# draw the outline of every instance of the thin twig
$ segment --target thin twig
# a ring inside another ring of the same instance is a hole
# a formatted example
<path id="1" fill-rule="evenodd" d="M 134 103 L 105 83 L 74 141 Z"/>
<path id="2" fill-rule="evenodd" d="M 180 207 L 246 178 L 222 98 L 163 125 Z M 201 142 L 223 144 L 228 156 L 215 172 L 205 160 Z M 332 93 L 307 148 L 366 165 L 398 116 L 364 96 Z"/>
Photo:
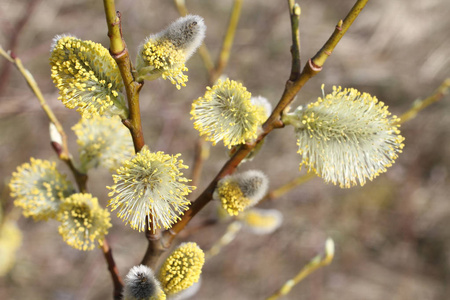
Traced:
<path id="1" fill-rule="evenodd" d="M 10 30 L 9 40 L 5 47 L 14 53 L 16 49 L 17 45 L 21 32 L 27 23 L 31 16 L 33 16 L 33 12 L 37 6 L 40 0 L 29 0 L 25 10 L 22 16 L 11 31 Z M 2 68 L 0 72 L 0 96 L 3 90 L 7 83 L 11 68 L 11 64 L 5 63 Z"/>
<path id="2" fill-rule="evenodd" d="M 205 252 L 205 258 L 208 259 L 218 254 L 223 248 L 231 243 L 236 237 L 240 230 L 241 230 L 242 226 L 241 222 L 237 221 L 234 221 L 228 225 L 227 230 L 209 250 Z"/>
<path id="3" fill-rule="evenodd" d="M 193 226 L 191 224 L 188 228 L 187 226 L 183 231 L 182 230 L 178 236 L 180 238 L 186 238 L 191 235 L 207 227 L 209 227 L 218 224 L 219 220 L 216 218 L 209 218 L 201 221 L 200 223 Z"/>
<path id="4" fill-rule="evenodd" d="M 191 176 L 191 180 L 190 184 L 197 187 L 200 180 L 202 170 L 204 161 L 209 157 L 209 145 L 205 143 L 204 139 L 202 138 L 198 138 L 196 144 L 195 148 L 194 161 Z"/>
<path id="5" fill-rule="evenodd" d="M 446 78 L 441 84 L 433 93 L 433 94 L 429 96 L 423 100 L 418 100 L 414 102 L 412 107 L 407 111 L 400 116 L 399 121 L 395 124 L 401 124 L 410 120 L 414 118 L 421 111 L 430 105 L 438 101 L 444 97 L 449 91 L 450 87 L 450 78 Z"/>
<path id="6" fill-rule="evenodd" d="M 86 192 L 87 175 L 77 169 L 74 164 L 68 149 L 67 137 L 61 124 L 47 103 L 40 89 L 31 73 L 24 67 L 20 59 L 9 54 L 0 46 L 0 54 L 16 66 L 16 67 L 21 73 L 38 100 L 42 109 L 43 109 L 49 120 L 55 127 L 61 138 L 61 145 L 53 140 L 51 144 L 53 148 L 58 155 L 59 159 L 66 163 L 72 172 L 80 192 Z"/>
<path id="7" fill-rule="evenodd" d="M 291 47 L 292 63 L 291 70 L 291 74 L 289 80 L 293 81 L 297 79 L 300 74 L 301 63 L 300 52 L 300 41 L 299 22 L 301 10 L 299 5 L 293 0 L 288 0 L 289 6 L 291 25 L 292 31 L 291 29 L 293 43 Z"/>
<path id="8" fill-rule="evenodd" d="M 288 80 L 284 91 L 279 102 L 269 118 L 263 125 L 263 131 L 258 137 L 255 142 L 245 144 L 237 150 L 235 154 L 229 159 L 208 186 L 181 218 L 170 230 L 163 233 L 164 244 L 170 244 L 173 239 L 205 205 L 211 201 L 214 190 L 218 181 L 225 176 L 233 173 L 239 164 L 250 152 L 254 147 L 264 139 L 266 135 L 270 133 L 275 128 L 280 128 L 284 126 L 281 120 L 281 115 L 284 109 L 293 101 L 295 96 L 309 79 L 322 70 L 317 65 L 313 64 L 311 58 L 297 80 L 293 81 Z M 338 32 L 335 30 L 327 43 L 331 40 L 333 41 L 331 51 L 335 47 L 342 36 L 341 32 L 345 32 L 368 1 L 369 0 L 358 0 L 349 13 L 343 22 L 340 22 L 341 31 Z M 322 57 L 321 53 L 324 47 L 315 56 Z M 326 51 L 330 51 L 330 47 L 326 47 Z"/>
<path id="9" fill-rule="evenodd" d="M 111 275 L 113 281 L 114 289 L 113 295 L 115 300 L 119 300 L 123 298 L 122 297 L 123 282 L 120 276 L 119 277 L 119 272 L 114 260 L 112 253 L 112 250 L 109 245 L 106 239 L 102 242 L 101 248 L 104 256 L 106 261 L 107 261 L 108 269 Z"/>
<path id="10" fill-rule="evenodd" d="M 317 177 L 316 176 L 313 172 L 309 172 L 309 173 L 303 175 L 296 178 L 277 188 L 267 193 L 264 197 L 260 202 L 260 203 L 267 200 L 270 200 L 278 198 L 287 193 L 293 189 L 306 182 L 307 182 L 313 178 Z"/>
<path id="11" fill-rule="evenodd" d="M 15 65 L 25 79 L 28 85 L 36 96 L 42 108 L 51 122 L 54 124 L 57 130 L 61 137 L 62 141 L 61 150 L 58 154 L 60 158 L 65 161 L 69 159 L 69 152 L 67 144 L 67 137 L 62 126 L 47 103 L 40 89 L 37 84 L 32 75 L 23 65 L 21 61 L 18 57 L 14 57 L 12 54 L 8 54 L 0 45 L 0 55 L 1 55 Z"/>
<path id="12" fill-rule="evenodd" d="M 303 268 L 301 270 L 295 277 L 289 280 L 278 290 L 272 295 L 265 300 L 274 300 L 278 299 L 282 296 L 284 296 L 288 294 L 294 286 L 300 282 L 309 275 L 315 271 L 320 268 L 328 265 L 332 262 L 334 255 L 334 243 L 332 239 L 328 238 L 325 244 L 325 254 L 323 255 L 320 254 L 315 257 Z"/>
<path id="13" fill-rule="evenodd" d="M 220 76 L 228 63 L 231 48 L 233 44 L 235 34 L 240 17 L 242 5 L 242 0 L 234 0 L 233 8 L 231 13 L 230 18 L 228 25 L 227 31 L 224 38 L 221 51 L 215 68 L 211 73 L 210 82 L 214 83 Z"/>
<path id="14" fill-rule="evenodd" d="M 17 67 L 38 99 L 40 104 L 50 121 L 50 122 L 54 124 L 61 138 L 61 145 L 53 140 L 52 143 L 52 147 L 58 155 L 60 159 L 66 163 L 70 169 L 76 181 L 78 188 L 81 193 L 87 193 L 87 185 L 88 176 L 77 169 L 74 164 L 67 145 L 67 137 L 61 124 L 51 109 L 48 105 L 31 73 L 26 69 L 24 67 L 20 59 L 16 57 L 15 58 L 4 51 L 0 45 L 0 54 Z M 106 259 L 115 288 L 114 291 L 115 299 L 121 299 L 121 294 L 122 286 L 117 284 L 117 282 L 121 282 L 112 254 L 111 250 L 105 239 L 102 249 Z"/>
<path id="15" fill-rule="evenodd" d="M 145 143 L 142 128 L 139 101 L 139 93 L 143 83 L 134 80 L 133 72 L 133 68 L 125 42 L 122 37 L 121 22 L 121 17 L 120 12 L 116 12 L 114 0 L 104 0 L 104 6 L 108 28 L 108 35 L 110 39 L 110 51 L 111 55 L 115 60 L 119 68 L 125 87 L 127 97 L 129 112 L 129 118 L 122 120 L 123 124 L 129 129 L 132 137 L 136 154 L 144 147 Z"/>
<path id="16" fill-rule="evenodd" d="M 120 12 L 116 12 L 114 0 L 104 0 L 104 7 L 108 29 L 108 35 L 110 38 L 110 53 L 117 63 L 125 86 L 129 111 L 129 118 L 122 120 L 123 124 L 130 130 L 136 154 L 145 146 L 141 120 L 139 98 L 139 93 L 144 83 L 135 81 L 133 74 L 134 69 L 132 65 L 127 47 L 122 35 L 121 24 L 121 17 Z M 159 242 L 160 230 L 156 228 L 154 223 L 145 222 L 150 225 L 146 226 L 145 235 L 148 242 L 147 250 L 142 262 L 155 270 L 157 260 L 161 253 L 159 249 L 163 249 Z M 151 218 L 151 215 L 145 218 Z"/>

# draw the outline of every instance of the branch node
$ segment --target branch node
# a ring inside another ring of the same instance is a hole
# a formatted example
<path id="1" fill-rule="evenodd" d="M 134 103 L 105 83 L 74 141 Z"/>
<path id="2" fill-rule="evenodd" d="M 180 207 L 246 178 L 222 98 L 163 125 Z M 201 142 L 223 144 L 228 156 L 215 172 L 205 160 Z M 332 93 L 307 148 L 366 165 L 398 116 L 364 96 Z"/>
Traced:
<path id="1" fill-rule="evenodd" d="M 322 70 L 322 66 L 320 66 L 314 63 L 313 60 L 309 59 L 308 61 L 309 67 L 310 67 L 312 71 L 316 72 L 316 73 L 321 71 Z"/>

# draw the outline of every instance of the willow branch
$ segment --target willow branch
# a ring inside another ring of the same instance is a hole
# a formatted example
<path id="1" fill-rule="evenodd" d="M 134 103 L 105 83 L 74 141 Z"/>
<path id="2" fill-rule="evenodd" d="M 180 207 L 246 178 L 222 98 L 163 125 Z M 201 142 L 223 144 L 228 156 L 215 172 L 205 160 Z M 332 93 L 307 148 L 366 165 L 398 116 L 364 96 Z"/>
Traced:
<path id="1" fill-rule="evenodd" d="M 24 67 L 20 59 L 8 53 L 0 46 L 0 54 L 9 61 L 14 64 L 17 69 L 18 69 L 37 98 L 41 107 L 47 116 L 49 120 L 54 126 L 60 137 L 60 143 L 58 142 L 52 141 L 51 145 L 61 160 L 66 163 L 72 172 L 80 192 L 84 192 L 86 189 L 87 175 L 79 171 L 74 164 L 68 149 L 67 137 L 61 124 L 47 103 L 40 89 L 31 73 Z"/>
<path id="2" fill-rule="evenodd" d="M 48 105 L 31 73 L 25 68 L 19 58 L 15 58 L 4 51 L 2 47 L 0 47 L 0 54 L 17 67 L 38 99 L 40 104 L 50 121 L 55 127 L 61 138 L 61 144 L 54 141 L 52 141 L 52 147 L 58 155 L 60 159 L 66 163 L 70 169 L 76 181 L 78 188 L 81 193 L 87 192 L 87 175 L 79 171 L 74 164 L 68 149 L 67 141 L 67 137 L 62 126 L 51 109 Z M 115 299 L 121 299 L 121 295 L 122 285 L 118 286 L 121 281 L 110 248 L 105 239 L 102 249 L 115 287 L 114 294 Z"/>
<path id="3" fill-rule="evenodd" d="M 301 10 L 299 5 L 293 0 L 288 0 L 290 15 L 291 25 L 292 41 L 293 43 L 291 47 L 292 62 L 291 69 L 291 74 L 289 80 L 293 81 L 297 79 L 300 73 L 301 64 L 300 53 L 300 43 L 299 22 Z"/>
<path id="4" fill-rule="evenodd" d="M 0 46 L 0 54 L 9 61 L 14 64 L 17 69 L 18 69 L 37 98 L 42 108 L 46 114 L 48 118 L 55 126 L 62 140 L 61 150 L 58 154 L 61 159 L 65 160 L 69 158 L 69 152 L 67 144 L 67 137 L 62 126 L 47 103 L 43 95 L 34 78 L 30 72 L 26 69 L 24 67 L 20 59 L 9 54 Z"/>
<path id="5" fill-rule="evenodd" d="M 205 142 L 203 138 L 198 138 L 196 144 L 195 148 L 194 161 L 191 176 L 191 180 L 190 184 L 193 186 L 198 186 L 198 183 L 200 180 L 202 170 L 204 161 L 209 157 L 209 145 L 205 144 Z"/>
<path id="6" fill-rule="evenodd" d="M 280 100 L 268 120 L 264 123 L 262 132 L 258 137 L 255 142 L 245 144 L 237 150 L 235 154 L 229 159 L 208 186 L 185 213 L 177 223 L 169 230 L 164 232 L 163 237 L 166 244 L 170 244 L 173 239 L 205 205 L 211 201 L 213 193 L 218 181 L 227 175 L 233 173 L 239 164 L 251 151 L 255 147 L 275 128 L 280 128 L 284 126 L 281 120 L 281 115 L 283 111 L 293 100 L 296 95 L 308 80 L 321 70 L 316 68 L 310 59 L 303 70 L 298 79 L 294 81 L 288 80 Z M 341 27 L 346 31 L 367 2 L 369 0 L 358 0 L 342 23 L 341 21 Z M 335 31 L 332 35 L 327 43 L 331 40 L 337 40 L 333 47 L 335 46 L 342 36 Z M 321 50 L 315 55 L 321 57 Z M 329 49 L 327 46 L 321 49 Z"/>
<path id="7" fill-rule="evenodd" d="M 320 68 L 323 66 L 326 60 L 332 53 L 334 49 L 344 35 L 365 6 L 369 0 L 358 0 L 343 21 L 339 21 L 337 26 L 336 26 L 335 30 L 331 36 L 325 44 L 313 58 L 312 61 L 313 65 Z"/>
<path id="8" fill-rule="evenodd" d="M 242 0 L 234 0 L 233 8 L 231 13 L 227 31 L 224 38 L 221 51 L 217 62 L 216 66 L 211 75 L 211 82 L 215 82 L 220 76 L 228 63 L 231 48 L 233 44 L 234 39 L 241 12 L 242 4 Z"/>
<path id="9" fill-rule="evenodd" d="M 113 295 L 115 300 L 119 300 L 123 298 L 122 297 L 123 282 L 120 276 L 119 277 L 119 272 L 114 260 L 112 253 L 112 250 L 109 245 L 106 239 L 102 243 L 101 247 L 105 260 L 107 261 L 108 269 L 111 275 L 113 282 L 114 290 Z"/>
<path id="10" fill-rule="evenodd" d="M 208 259 L 218 254 L 224 247 L 228 245 L 234 240 L 241 229 L 242 227 L 242 223 L 238 221 L 231 222 L 228 226 L 226 231 L 220 238 L 209 250 L 205 252 L 205 258 Z"/>
<path id="11" fill-rule="evenodd" d="M 450 86 L 450 78 L 446 78 L 441 84 L 433 93 L 433 94 L 427 97 L 426 99 L 422 100 L 415 101 L 410 109 L 401 115 L 397 124 L 401 124 L 410 120 L 414 118 L 421 111 L 430 105 L 442 99 L 449 92 Z"/>
<path id="12" fill-rule="evenodd" d="M 139 101 L 139 93 L 143 83 L 134 81 L 133 68 L 125 41 L 123 40 L 121 26 L 121 16 L 120 12 L 116 12 L 114 0 L 103 0 L 108 30 L 108 35 L 110 39 L 110 50 L 111 56 L 115 59 L 121 74 L 124 84 L 128 101 L 129 115 L 127 119 L 122 120 L 123 123 L 130 131 L 136 153 L 140 151 L 145 144 L 142 129 Z"/>
<path id="13" fill-rule="evenodd" d="M 332 239 L 328 238 L 325 244 L 325 255 L 318 255 L 311 260 L 295 277 L 289 280 L 278 290 L 272 295 L 265 300 L 274 300 L 278 299 L 282 296 L 284 296 L 288 294 L 294 286 L 300 282 L 309 275 L 315 271 L 320 268 L 328 265 L 332 262 L 334 255 L 334 243 Z"/>
<path id="14" fill-rule="evenodd" d="M 339 21 L 334 31 L 328 40 L 320 50 L 316 54 L 313 58 L 308 60 L 299 77 L 294 81 L 288 80 L 280 100 L 270 116 L 263 126 L 264 132 L 269 132 L 273 129 L 283 127 L 283 125 L 280 119 L 283 111 L 287 108 L 294 99 L 297 94 L 306 83 L 310 79 L 322 70 L 322 67 L 326 60 L 330 55 L 342 37 L 347 31 L 369 0 L 358 0 L 349 12 L 344 20 Z"/>
<path id="15" fill-rule="evenodd" d="M 284 195 L 293 189 L 303 184 L 316 177 L 315 173 L 310 172 L 306 174 L 298 177 L 275 189 L 267 193 L 264 197 L 260 202 L 260 203 L 267 200 L 270 200 L 278 198 Z"/>

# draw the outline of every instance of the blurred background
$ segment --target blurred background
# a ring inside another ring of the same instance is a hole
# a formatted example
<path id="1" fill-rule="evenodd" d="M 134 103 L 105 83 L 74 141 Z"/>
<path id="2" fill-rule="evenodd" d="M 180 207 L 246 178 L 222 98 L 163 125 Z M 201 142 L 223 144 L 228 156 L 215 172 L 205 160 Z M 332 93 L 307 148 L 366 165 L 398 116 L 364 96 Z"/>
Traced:
<path id="1" fill-rule="evenodd" d="M 450 100 L 448 96 L 402 126 L 402 134 L 406 139 L 403 153 L 388 171 L 363 187 L 341 189 L 316 178 L 295 189 L 281 198 L 266 202 L 261 207 L 279 209 L 284 215 L 284 223 L 275 233 L 261 237 L 243 232 L 217 256 L 210 259 L 204 267 L 202 285 L 195 299 L 264 299 L 297 273 L 310 259 L 322 250 L 326 237 L 332 237 L 337 245 L 335 259 L 331 265 L 316 272 L 293 289 L 284 299 L 346 300 L 414 299 L 427 300 L 448 299 L 450 294 L 450 137 Z M 356 88 L 376 96 L 388 105 L 392 113 L 399 115 L 408 109 L 416 99 L 430 95 L 450 73 L 450 2 L 439 0 L 399 0 L 395 1 L 370 1 L 327 61 L 322 72 L 308 82 L 299 94 L 294 106 L 314 101 L 321 95 L 321 83 L 329 93 L 333 85 Z M 72 153 L 77 154 L 75 136 L 71 128 L 79 118 L 78 112 L 66 109 L 57 99 L 58 93 L 50 78 L 49 51 L 52 39 L 56 34 L 70 33 L 80 38 L 109 45 L 102 1 L 2 0 L 0 4 L 0 44 L 6 49 L 12 49 L 34 76 L 49 104 L 66 129 Z M 112 299 L 112 285 L 101 251 L 81 252 L 68 247 L 57 234 L 57 221 L 36 222 L 16 214 L 17 223 L 23 234 L 22 245 L 17 252 L 15 266 L 0 279 L 0 299 Z M 253 95 L 262 95 L 275 105 L 280 97 L 289 74 L 291 35 L 287 1 L 244 0 L 241 17 L 226 74 L 232 79 L 240 80 Z M 0 69 L 0 194 L 5 213 L 15 214 L 7 186 L 12 172 L 31 157 L 58 161 L 49 143 L 48 120 L 18 71 L 1 57 Z M 193 128 L 189 113 L 192 101 L 204 93 L 207 82 L 207 74 L 199 56 L 195 55 L 187 62 L 189 81 L 179 92 L 169 81 L 159 80 L 146 83 L 140 95 L 145 138 L 152 149 L 181 154 L 186 164 L 192 165 L 197 132 Z M 123 33 L 133 59 L 136 48 L 147 35 L 160 31 L 179 15 L 172 1 L 164 0 L 116 0 L 116 8 L 121 11 Z M 299 1 L 302 10 L 300 24 L 302 65 L 317 52 L 353 4 L 352 0 Z M 297 168 L 300 160 L 293 131 L 290 127 L 270 133 L 258 157 L 242 166 L 241 170 L 259 168 L 269 175 L 273 189 L 302 174 Z M 146 248 L 144 236 L 125 225 L 112 213 L 113 226 L 108 236 L 121 276 L 141 260 Z M 202 15 L 208 28 L 205 42 L 215 60 L 220 49 L 233 1 L 205 0 L 187 0 L 187 6 L 191 13 Z M 211 148 L 209 161 L 205 162 L 201 183 L 195 193 L 199 194 L 227 159 L 226 151 L 219 145 Z M 106 185 L 111 185 L 112 177 L 106 170 L 95 170 L 90 173 L 89 189 L 105 206 L 108 200 Z M 204 249 L 209 249 L 226 230 L 226 223 L 202 230 L 188 238 Z M 215 215 L 215 205 L 210 204 L 191 222 L 193 226 Z M 61 171 L 70 174 L 65 166 L 58 162 Z"/>

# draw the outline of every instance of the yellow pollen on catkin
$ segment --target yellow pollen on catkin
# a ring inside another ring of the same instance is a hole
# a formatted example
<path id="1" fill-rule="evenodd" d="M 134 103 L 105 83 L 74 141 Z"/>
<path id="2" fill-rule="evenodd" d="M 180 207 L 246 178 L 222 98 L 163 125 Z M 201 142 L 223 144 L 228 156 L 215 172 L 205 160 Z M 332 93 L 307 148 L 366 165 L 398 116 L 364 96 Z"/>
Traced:
<path id="1" fill-rule="evenodd" d="M 80 160 L 81 164 L 80 169 L 85 172 L 91 168 L 101 166 L 113 171 L 120 167 L 122 161 L 131 157 L 134 153 L 133 143 L 128 129 L 124 126 L 118 116 L 109 117 L 99 116 L 94 116 L 89 119 L 81 118 L 76 125 L 72 127 L 77 137 L 77 143 L 79 147 Z"/>
<path id="2" fill-rule="evenodd" d="M 185 60 L 184 52 L 176 47 L 170 40 L 158 40 L 150 39 L 144 44 L 141 55 L 145 65 L 141 67 L 141 71 L 143 79 L 152 80 L 161 77 L 167 79 L 179 89 L 183 86 L 185 86 L 188 79 L 187 75 L 183 75 L 183 71 L 188 71 L 184 64 Z"/>
<path id="3" fill-rule="evenodd" d="M 106 114 L 110 115 L 119 114 L 123 112 L 125 108 L 125 103 L 123 97 L 119 94 L 123 86 L 121 75 L 116 63 L 109 53 L 109 51 L 100 44 L 89 41 L 84 41 L 71 36 L 56 36 L 50 59 L 51 71 L 51 76 L 56 86 L 59 90 L 60 95 L 59 99 L 63 102 L 65 106 L 72 109 L 76 108 L 83 117 L 90 117 L 93 115 L 102 115 Z"/>
<path id="4" fill-rule="evenodd" d="M 219 80 L 212 88 L 208 87 L 204 96 L 199 98 L 193 102 L 191 111 L 192 119 L 194 119 L 194 128 L 198 130 L 201 136 L 205 136 L 207 141 L 211 141 L 214 145 L 222 140 L 225 146 L 229 148 L 236 145 L 244 143 L 257 137 L 257 129 L 267 118 L 267 114 L 264 107 L 259 105 L 254 105 L 251 100 L 251 94 L 242 84 L 228 79 L 224 81 Z"/>
<path id="5" fill-rule="evenodd" d="M 217 191 L 218 198 L 220 199 L 223 208 L 232 216 L 236 216 L 252 203 L 252 201 L 245 197 L 238 183 L 234 181 L 230 180 L 223 180 L 218 184 Z"/>
<path id="6" fill-rule="evenodd" d="M 23 209 L 23 215 L 26 217 L 32 217 L 36 220 L 47 220 L 50 218 L 55 218 L 60 206 L 61 200 L 73 193 L 74 190 L 69 180 L 56 169 L 56 163 L 45 160 L 31 158 L 30 163 L 25 163 L 18 167 L 16 171 L 12 174 L 12 178 L 9 184 L 11 192 L 11 197 L 15 199 L 13 204 Z"/>
<path id="7" fill-rule="evenodd" d="M 302 156 L 302 165 L 307 167 L 309 171 L 313 171 L 328 182 L 336 184 L 343 188 L 348 188 L 357 184 L 364 185 L 367 179 L 371 180 L 383 172 L 392 165 L 403 147 L 404 138 L 400 134 L 399 127 L 396 123 L 397 117 L 391 117 L 386 105 L 375 97 L 352 88 L 343 90 L 339 87 L 333 87 L 333 92 L 315 102 L 310 104 L 305 108 L 297 109 L 295 113 L 302 125 L 296 128 L 298 151 Z"/>
<path id="8" fill-rule="evenodd" d="M 113 176 L 114 186 L 108 187 L 111 191 L 108 196 L 113 197 L 108 203 L 112 210 L 119 209 L 117 215 L 134 229 L 144 231 L 146 227 L 153 223 L 155 228 L 163 228 L 168 229 L 178 220 L 183 212 L 188 209 L 189 202 L 186 197 L 195 187 L 185 184 L 190 181 L 183 176 L 182 169 L 187 169 L 182 160 L 178 160 L 180 154 L 174 155 L 170 155 L 160 152 L 152 153 L 146 147 L 131 159 L 123 161 L 121 166 Z"/>
<path id="9" fill-rule="evenodd" d="M 109 213 L 106 209 L 102 209 L 98 203 L 98 200 L 90 194 L 74 194 L 63 200 L 57 218 L 61 223 L 58 229 L 65 242 L 72 247 L 76 249 L 85 251 L 94 249 L 97 244 L 101 245 L 108 230 L 111 226 Z"/>
<path id="10" fill-rule="evenodd" d="M 162 266 L 159 273 L 159 280 L 164 291 L 168 295 L 173 295 L 188 288 L 198 281 L 200 277 L 205 258 L 204 252 L 200 249 L 196 243 L 190 242 L 182 244 L 174 251 L 171 254 L 166 260 Z"/>

